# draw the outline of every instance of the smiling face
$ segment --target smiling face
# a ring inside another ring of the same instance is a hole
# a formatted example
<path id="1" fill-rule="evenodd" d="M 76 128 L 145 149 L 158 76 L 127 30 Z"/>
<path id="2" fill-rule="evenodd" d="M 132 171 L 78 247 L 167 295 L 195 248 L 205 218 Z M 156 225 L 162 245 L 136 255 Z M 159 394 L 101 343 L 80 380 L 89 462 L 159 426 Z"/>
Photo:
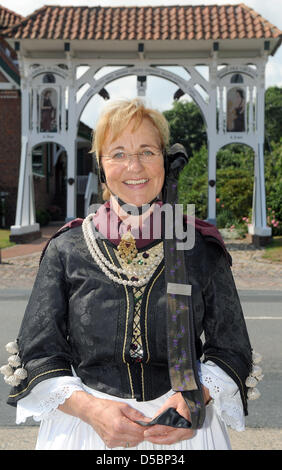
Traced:
<path id="1" fill-rule="evenodd" d="M 113 141 L 111 130 L 107 135 L 102 148 L 101 155 L 112 155 L 121 150 L 130 154 L 134 154 L 146 150 L 146 146 L 156 147 L 160 150 L 160 154 L 151 162 L 142 162 L 135 154 L 130 158 L 129 162 L 116 163 L 111 161 L 107 161 L 102 158 L 102 163 L 106 178 L 107 185 L 112 193 L 116 195 L 126 203 L 138 206 L 148 203 L 156 197 L 161 191 L 164 181 L 164 167 L 163 156 L 161 152 L 161 142 L 160 137 L 156 128 L 149 119 L 145 118 L 137 129 L 133 130 L 135 123 L 131 121 L 125 130 Z"/>

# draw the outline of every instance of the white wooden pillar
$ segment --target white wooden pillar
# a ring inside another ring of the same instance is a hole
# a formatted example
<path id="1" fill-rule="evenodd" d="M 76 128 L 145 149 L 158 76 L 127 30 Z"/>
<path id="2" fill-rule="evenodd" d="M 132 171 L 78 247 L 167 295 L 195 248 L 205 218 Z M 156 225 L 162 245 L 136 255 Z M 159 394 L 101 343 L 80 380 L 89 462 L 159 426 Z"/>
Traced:
<path id="1" fill-rule="evenodd" d="M 37 238 L 40 234 L 40 225 L 36 221 L 34 194 L 32 167 L 32 150 L 29 144 L 30 140 L 29 135 L 29 125 L 30 121 L 29 116 L 30 111 L 29 96 L 29 88 L 24 85 L 22 88 L 22 117 L 21 121 L 22 129 L 21 150 L 21 154 L 18 189 L 16 215 L 15 225 L 10 227 L 11 233 L 10 239 L 16 241 L 21 239 L 24 235 L 30 239 Z"/>
<path id="2" fill-rule="evenodd" d="M 260 69 L 260 86 L 258 87 L 257 100 L 257 133 L 258 137 L 257 146 L 255 150 L 254 173 L 253 209 L 252 214 L 252 224 L 249 228 L 249 233 L 254 236 L 263 237 L 270 237 L 272 233 L 271 227 L 267 227 L 266 214 L 265 176 L 264 175 L 264 123 L 265 101 L 264 76 L 264 64 L 260 64 L 259 71 Z"/>
<path id="3" fill-rule="evenodd" d="M 266 205 L 265 188 L 264 165 L 264 147 L 263 143 L 258 143 L 257 150 L 255 151 L 254 170 L 254 182 L 253 201 L 252 220 L 252 224 L 249 228 L 249 233 L 261 237 L 267 237 L 271 236 L 272 231 L 271 227 L 267 227 L 266 214 Z"/>
<path id="4" fill-rule="evenodd" d="M 76 137 L 76 133 L 73 137 L 73 142 L 70 142 L 67 148 L 67 203 L 66 218 L 66 222 L 67 222 L 76 218 L 76 214 L 77 206 L 76 202 L 77 194 L 77 152 Z"/>
<path id="5" fill-rule="evenodd" d="M 210 67 L 210 82 L 211 86 L 209 100 L 208 111 L 206 117 L 207 133 L 208 143 L 207 141 L 208 153 L 208 214 L 206 220 L 216 226 L 216 161 L 217 147 L 216 142 L 218 138 L 217 121 L 217 84 L 216 77 L 217 67 L 216 60 L 214 60 Z M 220 108 L 219 112 L 222 113 L 222 91 L 220 88 Z M 220 115 L 219 124 L 219 132 L 222 132 L 222 115 Z"/>
<path id="6" fill-rule="evenodd" d="M 67 222 L 76 218 L 77 204 L 76 205 L 77 197 L 77 146 L 76 142 L 78 129 L 76 119 L 76 93 L 74 85 L 74 81 L 75 77 L 70 77 L 72 82 L 69 87 L 68 106 L 68 125 L 67 138 L 68 144 L 66 149 L 67 151 L 67 201 L 66 222 Z M 75 73 L 75 71 L 71 68 L 70 73 Z"/>
<path id="7" fill-rule="evenodd" d="M 249 120 L 247 128 L 249 134 L 253 134 L 254 132 L 254 109 L 255 91 L 254 86 L 250 86 L 252 87 L 249 87 L 249 91 L 250 95 L 249 100 Z"/>
<path id="8" fill-rule="evenodd" d="M 216 226 L 216 148 L 210 140 L 208 142 L 208 213 L 207 222 L 211 223 Z"/>

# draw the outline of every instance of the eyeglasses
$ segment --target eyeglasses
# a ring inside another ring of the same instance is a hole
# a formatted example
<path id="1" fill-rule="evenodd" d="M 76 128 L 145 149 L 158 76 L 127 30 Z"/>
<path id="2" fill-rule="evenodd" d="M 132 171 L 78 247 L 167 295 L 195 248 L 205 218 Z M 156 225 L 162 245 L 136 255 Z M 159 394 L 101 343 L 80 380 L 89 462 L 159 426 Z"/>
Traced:
<path id="1" fill-rule="evenodd" d="M 151 148 L 147 148 L 141 152 L 129 154 L 129 153 L 123 151 L 119 151 L 115 153 L 112 155 L 105 156 L 101 156 L 105 161 L 109 161 L 113 163 L 128 163 L 130 159 L 134 156 L 138 156 L 140 162 L 141 161 L 147 163 L 151 162 L 155 160 L 161 155 L 162 155 L 162 150 L 158 148 L 154 148 L 149 147 Z"/>

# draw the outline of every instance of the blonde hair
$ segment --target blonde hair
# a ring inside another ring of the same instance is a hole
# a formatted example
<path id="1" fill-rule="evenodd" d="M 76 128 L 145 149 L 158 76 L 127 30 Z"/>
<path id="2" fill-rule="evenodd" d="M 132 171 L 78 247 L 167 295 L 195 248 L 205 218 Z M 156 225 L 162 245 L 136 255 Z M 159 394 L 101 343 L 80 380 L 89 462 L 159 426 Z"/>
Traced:
<path id="1" fill-rule="evenodd" d="M 100 162 L 101 150 L 106 139 L 107 133 L 111 130 L 114 141 L 125 129 L 131 120 L 134 120 L 134 124 L 133 131 L 135 131 L 141 124 L 144 119 L 149 119 L 157 130 L 160 138 L 162 150 L 168 149 L 170 136 L 169 124 L 161 112 L 146 107 L 143 101 L 139 98 L 135 98 L 131 100 L 121 99 L 107 104 L 102 113 L 93 132 L 92 147 L 90 152 L 95 153 L 97 161 L 98 167 L 100 167 Z M 103 199 L 107 201 L 110 197 L 110 193 L 105 185 L 103 193 Z"/>

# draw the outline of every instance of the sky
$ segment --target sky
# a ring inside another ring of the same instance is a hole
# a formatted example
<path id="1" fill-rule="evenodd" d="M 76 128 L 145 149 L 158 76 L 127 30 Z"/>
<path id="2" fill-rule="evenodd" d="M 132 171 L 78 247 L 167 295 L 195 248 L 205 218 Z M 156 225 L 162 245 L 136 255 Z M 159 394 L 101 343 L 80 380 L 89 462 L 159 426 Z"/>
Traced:
<path id="1" fill-rule="evenodd" d="M 215 4 L 219 5 L 244 3 L 253 9 L 282 31 L 282 0 L 217 0 L 153 0 L 102 0 L 98 1 L 82 0 L 0 0 L 0 5 L 9 9 L 21 15 L 26 16 L 45 5 L 74 6 L 86 6 L 90 7 L 99 6 L 153 6 L 162 5 L 166 6 L 173 5 L 204 5 Z M 161 111 L 171 108 L 173 100 L 173 95 L 177 88 L 176 85 L 170 83 L 159 78 L 149 76 L 147 82 L 147 94 L 146 101 L 148 105 L 157 108 Z M 136 77 L 127 77 L 108 84 L 106 88 L 110 94 L 111 99 L 127 97 L 132 98 L 137 95 L 136 84 Z M 270 56 L 266 69 L 266 89 L 270 86 L 277 86 L 282 87 L 282 44 L 273 58 Z M 80 119 L 91 127 L 95 126 L 95 122 L 100 111 L 104 104 L 104 100 L 97 95 L 86 107 Z M 160 87 L 160 79 L 164 85 Z"/>

